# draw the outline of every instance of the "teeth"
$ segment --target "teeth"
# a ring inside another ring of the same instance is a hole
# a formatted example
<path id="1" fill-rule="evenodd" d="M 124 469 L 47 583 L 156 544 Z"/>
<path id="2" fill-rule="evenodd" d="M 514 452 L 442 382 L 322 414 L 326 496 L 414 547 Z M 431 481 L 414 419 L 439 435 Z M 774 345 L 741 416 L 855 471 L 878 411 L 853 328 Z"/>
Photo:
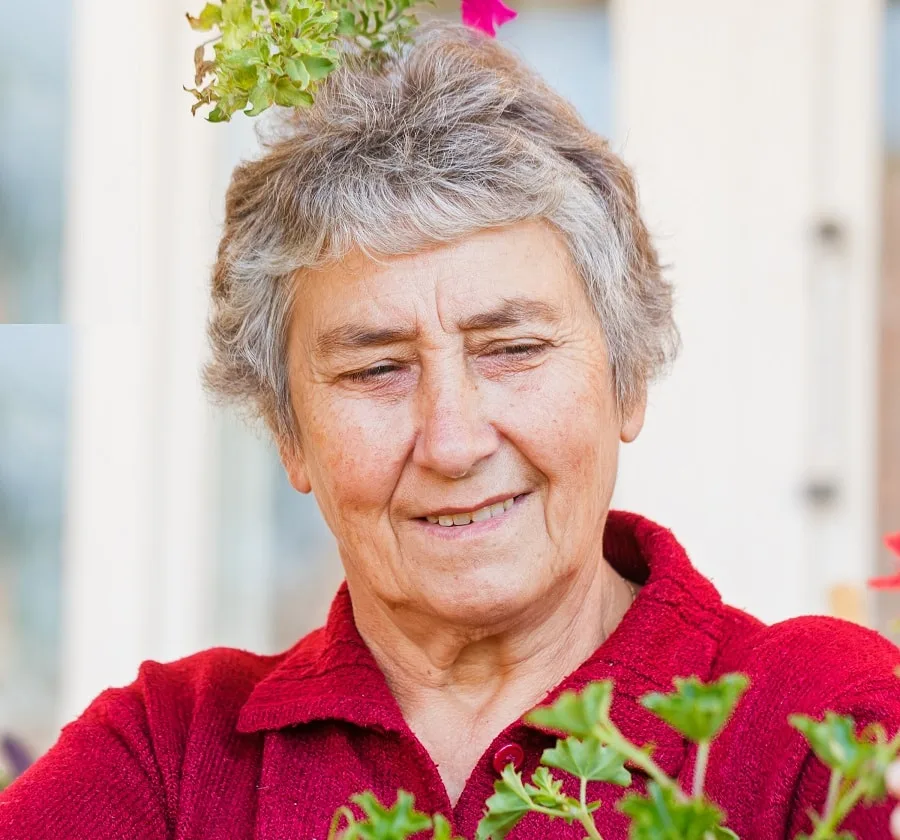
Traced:
<path id="1" fill-rule="evenodd" d="M 502 502 L 487 506 L 475 511 L 450 515 L 432 516 L 426 516 L 428 522 L 446 527 L 467 525 L 473 522 L 482 522 L 499 515 L 512 507 L 514 503 L 514 498 L 510 498 Z"/>

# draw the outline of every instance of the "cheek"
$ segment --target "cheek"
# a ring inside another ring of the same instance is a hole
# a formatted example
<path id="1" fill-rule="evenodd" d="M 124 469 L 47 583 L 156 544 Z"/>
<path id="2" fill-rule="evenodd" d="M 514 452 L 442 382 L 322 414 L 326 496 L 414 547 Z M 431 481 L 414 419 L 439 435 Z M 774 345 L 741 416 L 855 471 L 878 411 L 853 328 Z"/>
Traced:
<path id="1" fill-rule="evenodd" d="M 580 364 L 552 371 L 517 386 L 507 394 L 501 409 L 504 420 L 504 433 L 527 460 L 541 475 L 546 488 L 546 524 L 554 541 L 559 544 L 574 541 L 579 544 L 595 540 L 595 527 L 608 510 L 615 484 L 618 460 L 619 429 L 612 392 L 600 373 Z"/>
<path id="2" fill-rule="evenodd" d="M 387 507 L 406 457 L 407 445 L 402 422 L 395 412 L 384 411 L 358 401 L 318 405 L 309 417 L 307 456 L 310 462 L 313 490 L 319 499 L 326 499 L 344 516 L 369 512 Z"/>
<path id="3" fill-rule="evenodd" d="M 531 451 L 550 470 L 589 474 L 601 463 L 616 457 L 619 426 L 611 390 L 600 372 L 583 365 L 554 365 L 525 381 L 518 383 L 497 402 L 510 435 Z"/>

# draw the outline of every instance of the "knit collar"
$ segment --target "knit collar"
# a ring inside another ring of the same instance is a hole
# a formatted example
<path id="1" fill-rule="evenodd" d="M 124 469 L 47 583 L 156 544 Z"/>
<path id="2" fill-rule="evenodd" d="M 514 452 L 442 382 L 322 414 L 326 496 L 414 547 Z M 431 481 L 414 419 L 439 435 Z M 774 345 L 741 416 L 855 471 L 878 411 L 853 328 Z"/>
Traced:
<path id="1" fill-rule="evenodd" d="M 610 511 L 604 533 L 604 556 L 621 575 L 644 586 L 616 629 L 590 657 L 545 697 L 542 706 L 566 690 L 580 690 L 592 681 L 611 678 L 616 682 L 611 716 L 626 737 L 639 744 L 655 743 L 654 758 L 665 771 L 676 775 L 682 763 L 686 744 L 675 732 L 641 707 L 637 700 L 650 691 L 671 691 L 673 677 L 693 675 L 709 679 L 722 634 L 722 603 L 716 588 L 693 567 L 685 552 L 670 531 L 636 514 Z M 334 599 L 326 626 L 308 635 L 283 655 L 281 663 L 255 687 L 239 716 L 237 731 L 248 733 L 273 730 L 325 720 L 340 720 L 360 727 L 407 734 L 409 730 L 384 677 L 355 626 L 349 592 L 344 584 Z"/>

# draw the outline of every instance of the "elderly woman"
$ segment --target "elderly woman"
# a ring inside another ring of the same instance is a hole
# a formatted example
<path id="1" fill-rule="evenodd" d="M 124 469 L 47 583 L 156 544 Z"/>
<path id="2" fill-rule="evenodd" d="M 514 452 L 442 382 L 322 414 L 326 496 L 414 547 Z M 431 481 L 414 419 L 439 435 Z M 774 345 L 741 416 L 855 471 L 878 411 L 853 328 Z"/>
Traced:
<path id="1" fill-rule="evenodd" d="M 832 619 L 803 617 L 770 627 L 723 602 L 668 530 L 638 515 L 610 511 L 620 443 L 633 442 L 642 428 L 648 385 L 677 350 L 671 292 L 638 211 L 634 185 L 626 167 L 564 101 L 499 44 L 462 26 L 434 25 L 419 30 L 412 48 L 381 71 L 347 67 L 329 77 L 312 109 L 297 112 L 260 157 L 234 173 L 212 289 L 210 385 L 217 393 L 250 406 L 268 422 L 293 487 L 314 495 L 338 543 L 347 581 L 333 601 L 328 623 L 276 657 L 218 648 L 170 664 L 144 663 L 133 685 L 104 692 L 61 736 L 55 747 L 0 798 L 0 837 L 106 840 L 207 840 L 325 838 L 335 810 L 366 788 L 390 804 L 401 787 L 415 795 L 418 810 L 446 815 L 456 834 L 471 839 L 499 773 L 509 762 L 529 776 L 554 736 L 521 721 L 524 713 L 561 693 L 607 677 L 615 680 L 614 720 L 631 741 L 654 744 L 657 764 L 688 786 L 696 750 L 636 702 L 645 692 L 670 690 L 674 676 L 745 672 L 753 683 L 708 759 L 707 790 L 741 838 L 793 838 L 825 800 L 829 775 L 786 719 L 791 711 L 817 715 L 829 708 L 896 729 L 900 719 L 896 648 L 877 634 Z M 626 819 L 614 806 L 623 789 L 593 781 L 588 795 L 607 804 L 595 817 L 603 838 L 624 838 Z M 857 808 L 846 825 L 862 838 L 887 837 L 890 807 Z M 528 816 L 510 838 L 583 838 L 583 829 Z M 644 791 L 648 779 L 635 769 L 634 789 Z"/>

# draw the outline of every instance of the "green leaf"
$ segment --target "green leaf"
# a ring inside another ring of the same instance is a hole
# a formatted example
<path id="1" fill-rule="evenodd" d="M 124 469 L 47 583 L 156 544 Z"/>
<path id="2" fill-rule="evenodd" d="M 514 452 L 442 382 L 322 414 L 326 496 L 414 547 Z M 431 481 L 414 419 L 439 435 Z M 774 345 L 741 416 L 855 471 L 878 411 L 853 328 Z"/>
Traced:
<path id="1" fill-rule="evenodd" d="M 302 56 L 301 60 L 313 81 L 319 80 L 325 77 L 335 69 L 335 65 L 330 59 L 314 56 Z"/>
<path id="2" fill-rule="evenodd" d="M 256 66 L 264 63 L 266 59 L 263 56 L 258 45 L 253 45 L 255 46 L 229 52 L 225 54 L 221 60 L 222 66 L 232 69 L 243 69 Z"/>
<path id="3" fill-rule="evenodd" d="M 311 77 L 304 63 L 294 58 L 286 58 L 284 61 L 285 70 L 290 79 L 295 82 L 300 84 L 304 88 L 310 84 Z"/>
<path id="4" fill-rule="evenodd" d="M 198 17 L 193 17 L 189 14 L 186 15 L 189 23 L 194 30 L 201 31 L 208 31 L 222 23 L 222 7 L 215 3 L 207 3 Z"/>
<path id="5" fill-rule="evenodd" d="M 541 727 L 585 739 L 593 735 L 595 726 L 609 721 L 609 714 L 612 702 L 613 680 L 604 680 L 589 684 L 580 694 L 570 691 L 564 692 L 551 706 L 535 709 L 525 717 L 528 722 Z"/>
<path id="6" fill-rule="evenodd" d="M 580 804 L 577 800 L 571 799 L 562 792 L 562 781 L 554 778 L 547 767 L 538 767 L 533 776 L 531 783 L 525 785 L 525 790 L 535 805 L 547 808 L 567 809 L 574 803 L 576 809 Z"/>
<path id="7" fill-rule="evenodd" d="M 462 840 L 462 838 L 455 838 L 451 836 L 452 832 L 449 822 L 441 815 L 435 815 L 434 819 L 433 836 L 432 840 Z"/>
<path id="8" fill-rule="evenodd" d="M 624 765 L 624 757 L 610 747 L 604 746 L 594 736 L 583 739 L 571 737 L 557 741 L 556 747 L 544 751 L 541 760 L 542 764 L 563 770 L 579 778 L 583 778 L 589 781 L 607 781 L 627 788 L 631 783 L 631 775 Z"/>
<path id="9" fill-rule="evenodd" d="M 730 717 L 738 701 L 749 685 L 749 679 L 743 674 L 728 674 L 713 683 L 705 684 L 696 677 L 674 679 L 676 690 L 671 694 L 654 693 L 641 698 L 642 705 L 690 740 L 695 742 L 710 741 L 717 735 Z"/>
<path id="10" fill-rule="evenodd" d="M 840 773 L 847 780 L 858 782 L 862 785 L 865 801 L 870 802 L 882 800 L 886 794 L 884 777 L 887 767 L 896 756 L 897 747 L 887 742 L 882 726 L 868 726 L 858 737 L 854 718 L 828 711 L 821 722 L 804 715 L 793 715 L 789 717 L 790 724 L 803 734 L 815 754 L 829 768 Z"/>
<path id="11" fill-rule="evenodd" d="M 270 107 L 274 104 L 276 92 L 275 87 L 271 82 L 268 81 L 257 84 L 250 94 L 249 99 L 250 109 L 244 112 L 249 116 L 256 116 Z"/>
<path id="12" fill-rule="evenodd" d="M 283 78 L 278 80 L 275 86 L 275 104 L 284 107 L 307 107 L 313 105 L 313 98 L 311 94 L 299 88 L 288 79 Z"/>
<path id="13" fill-rule="evenodd" d="M 530 796 L 526 791 L 520 775 L 511 765 L 507 765 L 494 787 L 495 793 L 487 800 L 485 815 L 478 824 L 476 840 L 503 840 L 521 820 L 526 814 L 533 810 Z"/>
<path id="14" fill-rule="evenodd" d="M 428 816 L 414 810 L 414 797 L 401 789 L 398 793 L 397 803 L 392 808 L 384 808 L 372 792 L 367 792 L 353 796 L 351 800 L 362 809 L 366 817 L 364 822 L 357 823 L 354 827 L 355 835 L 363 840 L 405 840 L 411 835 L 431 827 L 432 821 Z"/>
<path id="15" fill-rule="evenodd" d="M 216 106 L 207 116 L 207 120 L 212 123 L 226 122 L 230 121 L 230 117 L 220 106 Z"/>
<path id="16" fill-rule="evenodd" d="M 689 799 L 679 800 L 673 790 L 661 787 L 654 781 L 649 781 L 647 797 L 634 794 L 624 797 L 616 806 L 631 819 L 630 840 L 707 840 L 710 836 L 718 840 L 730 840 L 736 836 L 721 824 L 724 818 L 723 813 L 714 805 L 705 800 Z"/>
<path id="17" fill-rule="evenodd" d="M 312 10 L 307 6 L 301 6 L 297 5 L 292 7 L 290 13 L 291 19 L 294 24 L 299 27 L 303 25 L 309 18 Z"/>
<path id="18" fill-rule="evenodd" d="M 222 9 L 222 42 L 225 49 L 230 51 L 239 49 L 251 38 L 254 29 L 252 0 L 223 0 Z"/>
<path id="19" fill-rule="evenodd" d="M 347 10 L 341 11 L 338 28 L 338 33 L 343 36 L 353 36 L 356 32 L 356 24 L 354 12 Z"/>

